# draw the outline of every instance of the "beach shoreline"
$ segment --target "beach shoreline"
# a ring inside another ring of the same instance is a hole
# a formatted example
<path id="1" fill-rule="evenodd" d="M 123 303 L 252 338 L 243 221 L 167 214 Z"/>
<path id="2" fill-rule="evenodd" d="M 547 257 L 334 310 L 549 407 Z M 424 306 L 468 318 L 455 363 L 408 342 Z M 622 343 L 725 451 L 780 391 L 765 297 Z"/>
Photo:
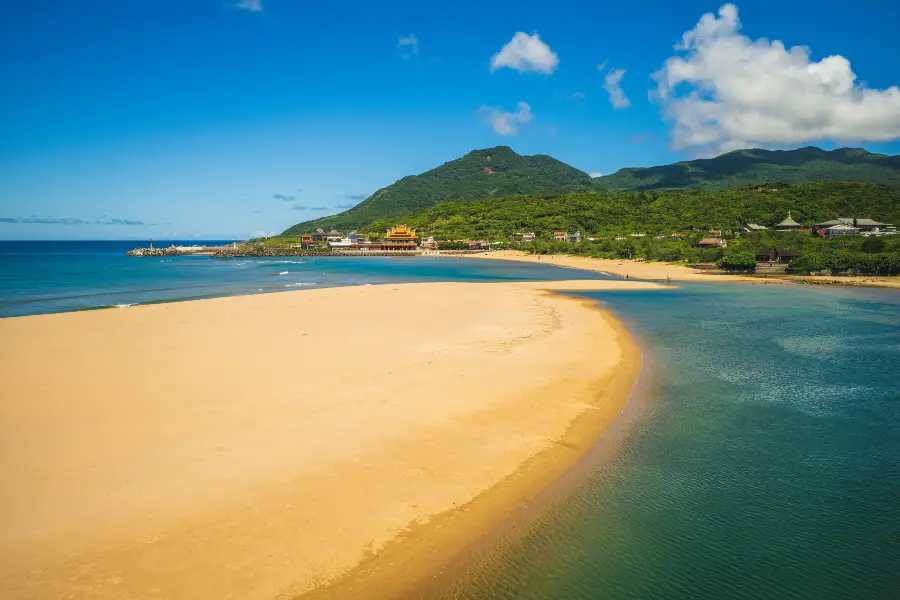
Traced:
<path id="1" fill-rule="evenodd" d="M 499 250 L 478 254 L 466 255 L 467 259 L 501 260 L 549 265 L 582 270 L 607 273 L 639 280 L 658 281 L 690 281 L 769 284 L 832 285 L 900 289 L 900 277 L 869 276 L 819 276 L 779 275 L 741 275 L 695 269 L 683 264 L 638 261 L 626 259 L 604 259 L 563 254 L 537 255 L 515 250 Z"/>
<path id="2" fill-rule="evenodd" d="M 0 321 L 0 355 L 9 394 L 2 406 L 3 464 L 10 486 L 3 497 L 0 590 L 9 598 L 39 598 L 51 593 L 79 598 L 134 597 L 144 593 L 169 598 L 382 598 L 410 591 L 576 463 L 624 408 L 640 367 L 640 350 L 620 323 L 588 301 L 551 292 L 584 289 L 651 289 L 653 284 L 594 280 L 561 282 L 412 284 L 348 287 L 140 306 L 121 310 L 16 317 Z M 352 338 L 360 349 L 387 340 L 380 351 L 355 362 L 333 342 Z"/>

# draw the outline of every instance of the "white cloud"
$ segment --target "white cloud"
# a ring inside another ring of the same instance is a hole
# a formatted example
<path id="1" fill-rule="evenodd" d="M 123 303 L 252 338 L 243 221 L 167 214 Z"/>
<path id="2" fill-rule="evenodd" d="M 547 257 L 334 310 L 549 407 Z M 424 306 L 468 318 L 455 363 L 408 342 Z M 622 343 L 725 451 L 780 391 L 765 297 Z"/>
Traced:
<path id="1" fill-rule="evenodd" d="M 419 54 L 419 40 L 414 34 L 410 33 L 409 36 L 401 36 L 398 40 L 397 48 L 399 48 L 403 53 L 403 58 L 410 58 Z"/>
<path id="2" fill-rule="evenodd" d="M 494 107 L 489 107 L 483 106 L 478 111 L 483 115 L 485 122 L 491 125 L 495 132 L 501 135 L 513 135 L 517 132 L 518 124 L 527 124 L 533 120 L 534 116 L 529 105 L 524 102 L 518 102 L 518 111 L 514 113 L 506 112 Z"/>
<path id="3" fill-rule="evenodd" d="M 502 47 L 500 51 L 492 57 L 490 66 L 492 71 L 506 67 L 522 72 L 536 72 L 548 74 L 552 73 L 558 64 L 557 54 L 552 51 L 548 45 L 541 41 L 537 33 L 531 35 L 521 32 L 517 32 L 509 43 Z"/>
<path id="4" fill-rule="evenodd" d="M 585 99 L 586 95 L 584 93 L 580 92 L 575 92 L 570 95 L 567 98 L 571 100 L 580 100 Z"/>
<path id="5" fill-rule="evenodd" d="M 746 147 L 784 147 L 817 140 L 854 141 L 884 141 L 900 138 L 900 88 L 893 86 L 885 90 L 869 89 L 857 82 L 849 61 L 840 55 L 827 56 L 819 61 L 810 61 L 810 49 L 801 45 L 787 49 L 781 41 L 753 40 L 738 33 L 741 27 L 736 5 L 726 4 L 719 9 L 718 17 L 710 13 L 704 14 L 695 27 L 684 34 L 681 42 L 675 47 L 677 54 L 666 60 L 662 69 L 653 75 L 657 82 L 657 92 L 651 96 L 659 101 L 667 118 L 671 119 L 673 144 L 677 148 L 693 147 L 703 153 L 713 153 Z"/>
<path id="6" fill-rule="evenodd" d="M 598 172 L 594 171 L 596 172 L 590 172 L 589 175 L 592 178 L 598 178 L 603 176 L 603 174 L 602 172 Z"/>
<path id="7" fill-rule="evenodd" d="M 608 93 L 610 102 L 615 109 L 621 109 L 630 107 L 630 101 L 625 94 L 621 87 L 621 81 L 627 71 L 623 69 L 611 69 L 606 75 L 604 81 L 603 88 Z"/>
<path id="8" fill-rule="evenodd" d="M 237 8 L 253 12 L 263 12 L 262 0 L 237 0 L 235 5 Z"/>

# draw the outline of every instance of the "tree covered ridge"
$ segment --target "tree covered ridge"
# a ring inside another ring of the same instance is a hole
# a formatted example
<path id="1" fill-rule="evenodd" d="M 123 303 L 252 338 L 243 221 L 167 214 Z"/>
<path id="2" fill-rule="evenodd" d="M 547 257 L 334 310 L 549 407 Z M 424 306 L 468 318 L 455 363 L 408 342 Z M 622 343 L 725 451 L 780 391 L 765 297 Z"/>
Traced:
<path id="1" fill-rule="evenodd" d="M 296 235 L 313 231 L 317 228 L 343 230 L 356 229 L 369 224 L 376 219 L 395 218 L 413 214 L 446 201 L 480 199 L 521 194 L 553 194 L 593 190 L 592 179 L 585 173 L 546 155 L 521 156 L 505 145 L 493 148 L 473 151 L 458 159 L 446 163 L 419 175 L 408 176 L 378 191 L 358 205 L 340 214 L 300 223 L 286 230 L 283 235 Z"/>
<path id="2" fill-rule="evenodd" d="M 594 180 L 595 187 L 607 190 L 646 190 L 684 188 L 723 189 L 775 182 L 794 184 L 835 180 L 856 181 L 882 184 L 900 188 L 900 156 L 891 156 L 871 153 L 861 148 L 843 148 L 827 151 L 814 146 L 785 151 L 754 149 L 736 150 L 714 158 L 680 162 L 669 165 L 644 168 L 627 168 Z"/>
<path id="3" fill-rule="evenodd" d="M 761 189 L 755 187 L 717 191 L 692 189 L 649 191 L 620 191 L 503 197 L 480 200 L 446 202 L 404 218 L 405 223 L 417 229 L 421 235 L 431 235 L 443 239 L 482 238 L 493 240 L 507 238 L 517 232 L 532 231 L 541 236 L 551 236 L 553 231 L 580 231 L 585 234 L 619 235 L 632 233 L 665 234 L 693 229 L 737 229 L 750 222 L 770 226 L 781 221 L 789 210 L 794 220 L 808 226 L 837 217 L 865 217 L 900 225 L 900 190 L 886 186 L 865 183 L 832 181 Z M 365 231 L 378 233 L 397 223 L 394 219 L 378 219 L 366 227 Z"/>

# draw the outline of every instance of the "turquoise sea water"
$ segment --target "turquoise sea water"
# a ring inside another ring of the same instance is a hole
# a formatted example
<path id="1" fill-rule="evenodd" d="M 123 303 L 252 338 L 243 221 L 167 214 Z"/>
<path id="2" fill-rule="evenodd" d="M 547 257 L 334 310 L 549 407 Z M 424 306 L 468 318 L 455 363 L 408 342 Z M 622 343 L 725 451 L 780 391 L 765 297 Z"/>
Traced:
<path id="1" fill-rule="evenodd" d="M 415 281 L 463 281 L 556 279 L 572 277 L 571 271 L 546 266 L 504 262 L 500 264 L 457 258 L 396 258 L 374 257 L 234 259 L 219 259 L 208 257 L 126 257 L 124 253 L 136 246 L 137 242 L 18 242 L 0 241 L 0 317 L 14 316 L 136 304 L 355 284 Z M 600 278 L 599 274 L 581 273 L 584 278 Z M 187 245 L 204 242 L 190 241 Z"/>
<path id="2" fill-rule="evenodd" d="M 579 467 L 552 488 L 420 596 L 424 598 L 510 599 L 889 599 L 900 598 L 900 292 L 879 290 L 727 284 L 687 284 L 660 291 L 586 293 L 619 315 L 644 346 L 648 360 L 637 400 Z M 117 305 L 332 285 L 410 281 L 470 281 L 592 278 L 600 275 L 536 265 L 461 259 L 401 258 L 245 260 L 125 258 L 133 242 L 39 243 L 0 242 L 0 317 Z"/>
<path id="3" fill-rule="evenodd" d="M 499 536 L 484 543 L 456 575 L 422 597 L 521 599 L 889 599 L 900 598 L 900 294 L 893 291 L 722 284 L 692 284 L 664 292 L 589 293 L 623 319 L 648 350 L 651 365 L 627 425 L 607 437 L 573 474 L 522 514 Z"/>

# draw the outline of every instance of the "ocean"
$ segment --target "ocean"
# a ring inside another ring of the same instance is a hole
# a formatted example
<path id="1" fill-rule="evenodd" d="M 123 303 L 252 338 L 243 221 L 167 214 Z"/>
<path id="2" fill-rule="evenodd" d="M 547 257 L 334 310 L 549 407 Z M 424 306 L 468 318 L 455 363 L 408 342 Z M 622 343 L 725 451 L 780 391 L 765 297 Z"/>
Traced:
<path id="1" fill-rule="evenodd" d="M 67 242 L 22 242 L 0 241 L 0 317 L 127 306 L 140 304 L 281 291 L 292 289 L 417 281 L 485 281 L 561 279 L 573 277 L 570 271 L 549 266 L 507 262 L 499 264 L 460 258 L 411 257 L 397 258 L 380 257 L 221 259 L 203 256 L 191 257 L 126 257 L 125 252 L 141 244 L 133 241 Z M 192 240 L 165 244 L 221 244 L 230 242 Z M 580 278 L 604 278 L 596 273 L 581 273 Z"/>
<path id="2" fill-rule="evenodd" d="M 900 597 L 900 294 L 889 290 L 768 285 L 687 283 L 659 291 L 585 293 L 623 320 L 645 349 L 646 367 L 626 414 L 577 467 L 420 594 L 421 599 L 642 599 L 890 599 Z M 0 317 L 323 286 L 412 281 L 497 281 L 604 277 L 545 265 L 442 258 L 307 258 L 299 259 L 125 258 L 133 242 L 0 242 Z"/>

